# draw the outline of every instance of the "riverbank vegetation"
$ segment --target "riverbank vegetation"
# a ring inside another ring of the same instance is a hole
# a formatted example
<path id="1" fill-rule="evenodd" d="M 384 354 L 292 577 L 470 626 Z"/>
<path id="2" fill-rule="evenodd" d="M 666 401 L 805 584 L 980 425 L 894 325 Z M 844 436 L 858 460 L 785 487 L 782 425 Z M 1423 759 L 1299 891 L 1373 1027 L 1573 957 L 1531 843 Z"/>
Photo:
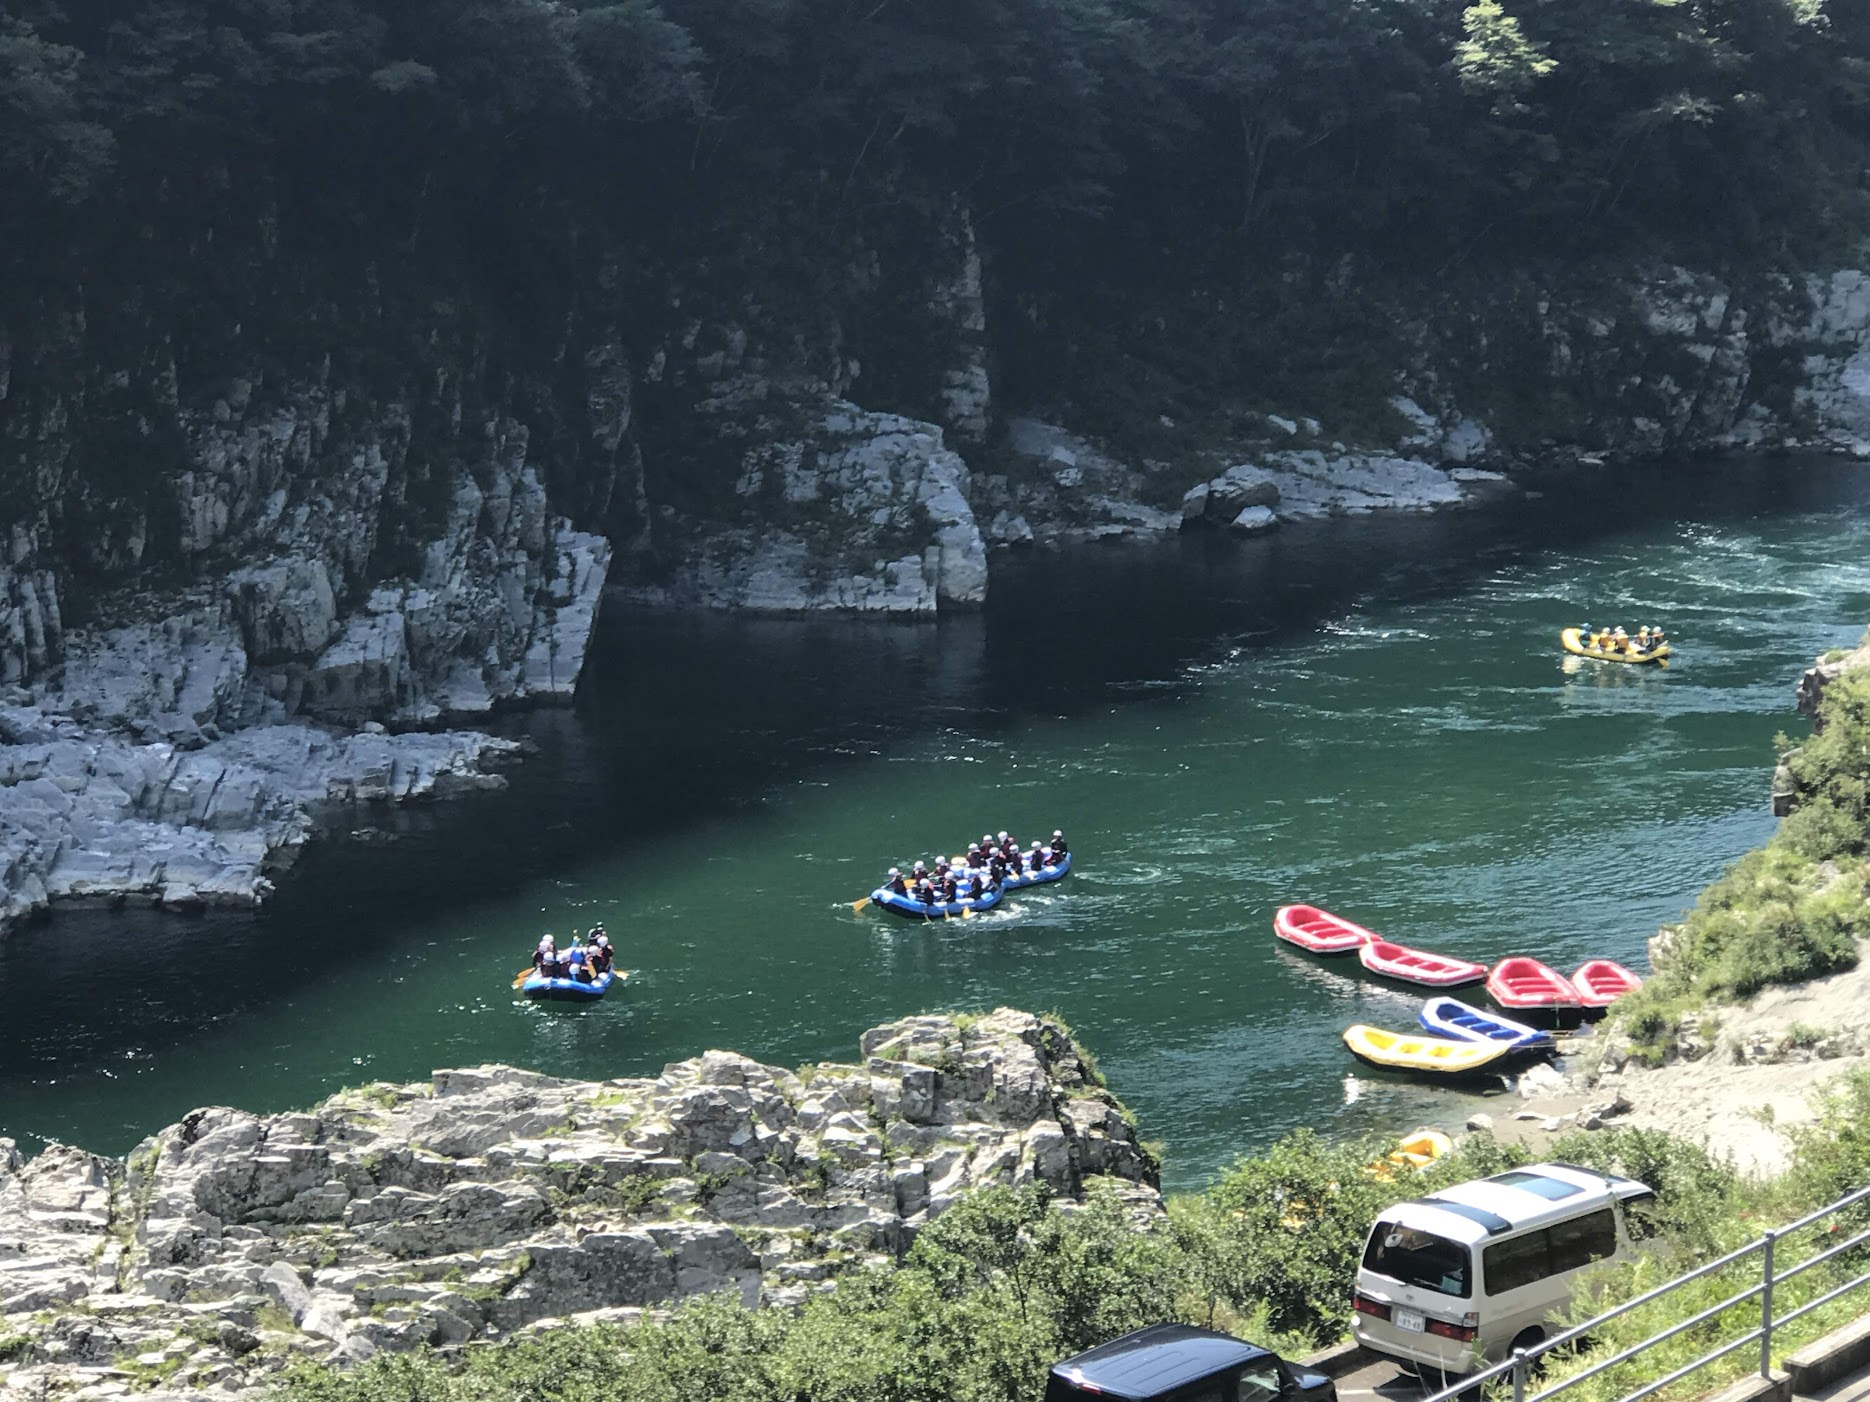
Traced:
<path id="1" fill-rule="evenodd" d="M 1643 988 L 1617 1005 L 1616 1022 L 1641 1060 L 1658 1064 L 1667 1054 L 1685 1020 L 1699 1017 L 1709 1005 L 1744 999 L 1770 985 L 1796 983 L 1857 966 L 1861 940 L 1870 933 L 1870 904 L 1866 900 L 1866 857 L 1870 855 L 1870 669 L 1844 673 L 1823 691 L 1823 727 L 1796 749 L 1781 736 L 1780 754 L 1796 785 L 1797 803 L 1766 845 L 1740 859 L 1706 890 L 1681 924 L 1664 931 L 1657 950 L 1656 969 Z"/>
<path id="2" fill-rule="evenodd" d="M 281 1402 L 600 1402 L 669 1402 L 702 1396 L 775 1402 L 1018 1402 L 1039 1397 L 1048 1364 L 1133 1328 L 1171 1318 L 1226 1329 L 1294 1355 L 1345 1336 L 1351 1285 L 1369 1224 L 1387 1203 L 1527 1161 L 1526 1153 L 1477 1134 L 1428 1170 L 1370 1169 L 1387 1146 L 1374 1140 L 1332 1145 L 1302 1130 L 1258 1157 L 1242 1160 L 1207 1191 L 1172 1201 L 1167 1220 L 1140 1231 L 1116 1196 L 1093 1192 L 1088 1208 L 1065 1210 L 1034 1188 L 986 1190 L 970 1196 L 924 1230 L 902 1264 L 857 1269 L 798 1309 L 747 1310 L 727 1297 L 691 1302 L 640 1326 L 569 1326 L 508 1343 L 473 1346 L 455 1360 L 428 1353 L 380 1357 L 348 1372 L 302 1364 L 279 1387 Z M 1648 1241 L 1641 1261 L 1604 1272 L 1583 1314 L 1755 1238 L 1761 1230 L 1833 1199 L 1870 1176 L 1870 1149 L 1856 1128 L 1870 1105 L 1870 1077 L 1859 1076 L 1836 1093 L 1821 1124 L 1800 1135 L 1791 1170 L 1773 1183 L 1745 1179 L 1701 1148 L 1659 1133 L 1620 1128 L 1561 1138 L 1550 1157 L 1638 1176 L 1659 1193 L 1643 1222 Z M 1599 1354 L 1744 1285 L 1744 1265 L 1687 1301 L 1657 1307 L 1602 1335 Z M 1837 1272 L 1821 1266 L 1780 1295 L 1782 1310 L 1819 1293 Z M 1783 1341 L 1788 1349 L 1833 1321 L 1817 1315 Z M 1811 1244 L 1787 1243 L 1780 1264 L 1796 1260 Z M 1585 1402 L 1614 1395 L 1601 1383 Z"/>

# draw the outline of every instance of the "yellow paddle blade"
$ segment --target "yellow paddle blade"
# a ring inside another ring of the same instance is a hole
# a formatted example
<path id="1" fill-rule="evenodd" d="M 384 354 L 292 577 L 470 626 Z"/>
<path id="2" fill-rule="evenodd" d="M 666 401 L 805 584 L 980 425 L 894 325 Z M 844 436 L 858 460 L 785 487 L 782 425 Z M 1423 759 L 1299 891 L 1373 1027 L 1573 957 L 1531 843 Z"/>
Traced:
<path id="1" fill-rule="evenodd" d="M 973 918 L 974 913 L 971 908 L 964 908 L 961 913 L 963 919 L 969 919 Z"/>
<path id="2" fill-rule="evenodd" d="M 866 897 L 857 901 L 850 903 L 854 913 L 860 913 L 870 902 L 870 898 Z"/>
<path id="3" fill-rule="evenodd" d="M 531 976 L 534 971 L 532 967 L 527 968 L 522 970 L 514 976 L 511 986 L 515 989 L 520 988 L 525 981 Z"/>

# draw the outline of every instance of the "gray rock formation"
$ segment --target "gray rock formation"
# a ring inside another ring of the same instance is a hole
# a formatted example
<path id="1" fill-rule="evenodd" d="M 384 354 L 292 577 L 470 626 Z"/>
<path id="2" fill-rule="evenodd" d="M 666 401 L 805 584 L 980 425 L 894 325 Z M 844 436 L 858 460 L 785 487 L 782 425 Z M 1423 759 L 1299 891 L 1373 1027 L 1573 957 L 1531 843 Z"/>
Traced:
<path id="1" fill-rule="evenodd" d="M 893 415 L 870 413 L 810 386 L 783 388 L 751 374 L 721 383 L 702 409 L 741 454 L 733 501 L 712 502 L 706 514 L 686 521 L 671 512 L 664 529 L 685 539 L 678 563 L 660 579 L 619 589 L 621 596 L 639 605 L 797 612 L 829 608 L 861 613 L 931 615 L 939 609 L 979 606 L 987 590 L 986 549 L 970 503 L 971 478 L 964 459 L 945 446 L 940 427 Z"/>
<path id="2" fill-rule="evenodd" d="M 609 567 L 610 545 L 552 513 L 522 425 L 494 417 L 484 424 L 472 459 L 412 464 L 408 405 L 392 399 L 363 414 L 326 382 L 279 386 L 235 379 L 205 407 L 189 407 L 171 392 L 162 405 L 184 460 L 109 511 L 110 527 L 95 539 L 72 539 L 69 518 L 93 488 L 69 471 L 71 404 L 59 396 L 1 408 L 13 431 L 40 444 L 44 474 L 9 500 L 26 508 L 0 537 L 0 849 L 0 927 L 61 897 L 132 895 L 175 906 L 262 899 L 271 888 L 264 872 L 305 840 L 321 807 L 365 797 L 422 797 L 498 781 L 481 763 L 512 748 L 477 734 L 352 735 L 348 732 L 486 716 L 499 704 L 568 697 L 576 683 Z M 67 567 L 74 556 L 115 588 L 85 602 L 94 624 L 71 624 Z M 439 496 L 425 511 L 407 500 L 419 472 Z"/>
<path id="3" fill-rule="evenodd" d="M 273 890 L 269 875 L 311 836 L 317 816 L 333 804 L 432 797 L 505 783 L 489 766 L 517 750 L 515 744 L 474 732 L 347 734 L 301 723 L 260 725 L 183 750 L 167 739 L 142 740 L 85 726 L 64 713 L 0 705 L 0 927 L 60 899 L 132 897 L 177 910 L 216 904 L 258 904 Z"/>
<path id="4" fill-rule="evenodd" d="M 829 1285 L 846 1265 L 898 1256 L 926 1222 L 980 1184 L 1043 1181 L 1070 1200 L 1104 1179 L 1143 1214 L 1160 1212 L 1153 1160 L 1057 1023 L 1005 1008 L 982 1018 L 917 1016 L 864 1033 L 862 1063 L 780 1070 L 719 1050 L 666 1068 L 655 1080 L 576 1082 L 498 1066 L 435 1072 L 430 1082 L 345 1091 L 307 1112 L 262 1117 L 224 1108 L 198 1110 L 115 1161 L 56 1145 L 28 1163 L 0 1139 L 0 1332 L 10 1336 L 0 1386 L 109 1385 L 91 1397 L 125 1390 L 133 1379 L 240 1393 L 298 1354 L 349 1361 L 383 1350 L 456 1346 L 565 1318 L 625 1318 L 685 1296 L 729 1291 L 748 1305 L 795 1302 Z"/>

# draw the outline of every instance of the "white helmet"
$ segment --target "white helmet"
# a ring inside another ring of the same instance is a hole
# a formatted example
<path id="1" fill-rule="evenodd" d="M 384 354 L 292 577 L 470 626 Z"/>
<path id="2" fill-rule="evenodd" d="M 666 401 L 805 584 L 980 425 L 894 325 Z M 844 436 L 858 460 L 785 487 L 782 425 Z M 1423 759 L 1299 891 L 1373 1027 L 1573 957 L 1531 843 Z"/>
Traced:
<path id="1" fill-rule="evenodd" d="M 1052 835 L 1054 839 L 1062 838 L 1062 830 L 1057 830 L 1055 829 Z"/>
<path id="2" fill-rule="evenodd" d="M 893 878 L 901 874 L 899 868 L 892 866 L 889 870 L 888 874 Z"/>
<path id="3" fill-rule="evenodd" d="M 1031 844 L 1031 848 L 1035 850 L 1039 849 L 1041 846 L 1040 840 L 1034 839 Z"/>
<path id="4" fill-rule="evenodd" d="M 997 835 L 997 839 L 1003 842 L 1007 840 L 1008 834 L 1006 830 L 1001 830 Z"/>

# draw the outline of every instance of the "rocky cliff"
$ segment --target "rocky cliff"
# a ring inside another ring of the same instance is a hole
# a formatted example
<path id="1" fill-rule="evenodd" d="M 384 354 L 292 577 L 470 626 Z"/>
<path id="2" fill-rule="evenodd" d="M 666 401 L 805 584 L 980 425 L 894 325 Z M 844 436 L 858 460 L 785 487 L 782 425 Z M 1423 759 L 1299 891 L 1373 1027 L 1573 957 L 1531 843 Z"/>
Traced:
<path id="1" fill-rule="evenodd" d="M 150 1384 L 241 1393 L 298 1355 L 354 1360 L 381 1350 L 458 1346 L 563 1319 L 628 1319 L 686 1296 L 729 1291 L 749 1306 L 795 1303 L 854 1264 L 899 1256 L 922 1225 L 976 1185 L 1041 1181 L 1071 1200 L 1102 1179 L 1147 1215 L 1160 1211 L 1153 1159 L 1138 1145 L 1129 1119 L 1056 1022 L 1005 1008 L 983 1017 L 918 1016 L 863 1034 L 861 1063 L 783 1070 L 719 1050 L 667 1067 L 656 1080 L 567 1081 L 500 1066 L 436 1072 L 429 1082 L 348 1090 L 303 1113 L 261 1116 L 228 1109 L 200 1109 L 115 1161 L 57 1145 L 28 1162 L 0 1140 L 0 1385 L 105 1399 Z"/>
<path id="2" fill-rule="evenodd" d="M 1252 533 L 1313 515 L 1450 507 L 1509 490 L 1521 468 L 1701 450 L 1812 447 L 1870 456 L 1870 277 L 1854 270 L 1733 285 L 1676 267 L 1520 271 L 1456 286 L 1388 286 L 1370 269 L 1319 284 L 1319 317 L 1353 304 L 1373 329 L 1352 382 L 1277 391 L 1227 383 L 1182 395 L 1083 372 L 1010 403 L 994 379 L 998 353 L 1048 312 L 990 276 L 965 209 L 928 210 L 889 234 L 786 252 L 811 231 L 781 223 L 672 264 L 631 270 L 601 244 L 526 302 L 498 279 L 411 246 L 328 249 L 266 203 L 174 242 L 160 277 L 101 266 L 0 317 L 0 927 L 59 898 L 130 896 L 174 905 L 263 899 L 271 876 L 333 804 L 501 782 L 485 762 L 506 748 L 470 732 L 413 733 L 572 693 L 606 585 L 618 607 L 847 610 L 915 618 L 983 602 L 993 547 L 1154 535 L 1205 525 Z M 1202 363 L 1201 327 L 1141 306 L 1122 364 Z M 1050 338 L 1069 351 L 1086 328 L 1055 325 Z"/>

